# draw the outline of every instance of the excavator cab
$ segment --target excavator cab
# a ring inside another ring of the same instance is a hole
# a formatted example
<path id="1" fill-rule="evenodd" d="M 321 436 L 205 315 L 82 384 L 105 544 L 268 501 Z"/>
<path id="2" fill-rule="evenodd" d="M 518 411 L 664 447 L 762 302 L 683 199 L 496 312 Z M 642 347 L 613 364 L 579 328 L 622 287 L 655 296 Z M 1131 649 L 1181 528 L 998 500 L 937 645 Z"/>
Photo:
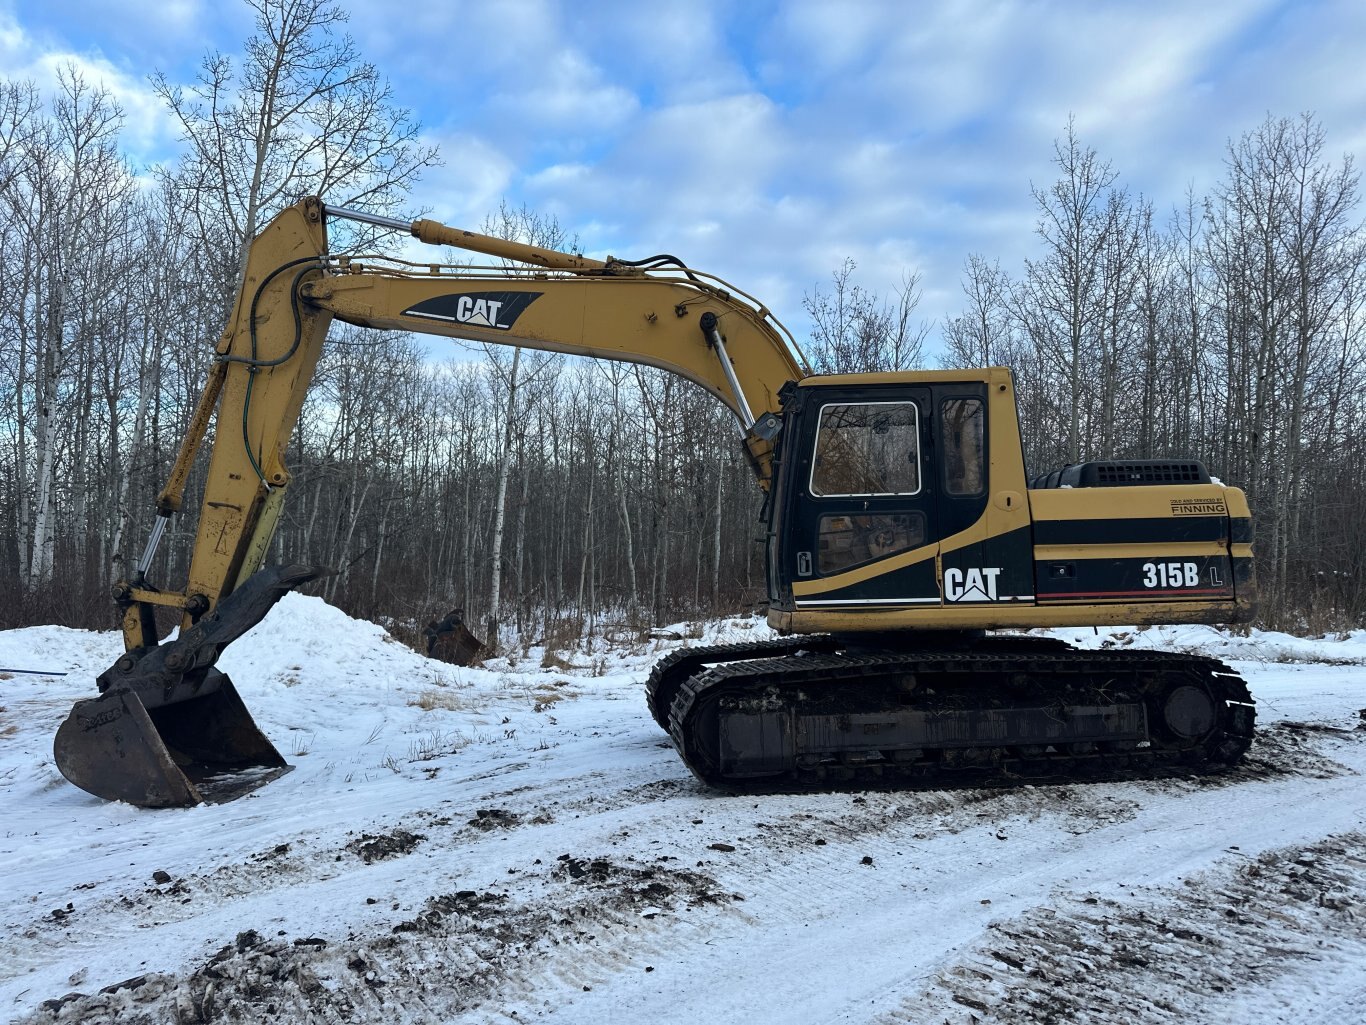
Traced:
<path id="1" fill-rule="evenodd" d="M 865 631 L 868 611 L 913 618 L 923 627 L 926 614 L 943 605 L 1032 602 L 1034 590 L 1022 459 L 1008 372 L 1001 370 L 811 377 L 786 391 L 775 494 L 768 532 L 770 591 L 778 611 L 808 617 L 817 610 L 830 619 L 823 629 Z"/>

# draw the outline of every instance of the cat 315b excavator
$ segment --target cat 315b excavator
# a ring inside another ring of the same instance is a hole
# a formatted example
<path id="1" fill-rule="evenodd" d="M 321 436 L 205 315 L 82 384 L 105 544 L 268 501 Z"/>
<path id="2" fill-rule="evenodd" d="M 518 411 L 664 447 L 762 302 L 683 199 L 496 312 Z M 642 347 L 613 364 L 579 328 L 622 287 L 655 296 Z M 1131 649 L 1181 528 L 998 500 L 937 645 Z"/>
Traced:
<path id="1" fill-rule="evenodd" d="M 1255 712 L 1245 684 L 1216 659 L 1132 649 L 1087 651 L 1019 631 L 1037 627 L 1243 622 L 1252 615 L 1251 521 L 1245 497 L 1188 460 L 1090 462 L 1027 481 L 1011 374 L 1005 368 L 813 376 L 788 332 L 752 297 L 671 257 L 596 260 L 491 238 L 424 220 L 398 221 L 333 207 L 311 197 L 283 211 L 251 243 L 243 285 L 169 481 L 159 497 L 154 531 L 130 579 L 115 586 L 127 652 L 97 680 L 101 696 L 78 702 L 55 738 L 56 763 L 69 780 L 92 794 L 144 806 L 184 806 L 234 795 L 288 769 L 215 662 L 224 647 L 259 621 L 280 596 L 323 572 L 307 566 L 261 568 L 290 483 L 284 455 L 331 321 L 638 362 L 673 371 L 707 389 L 733 412 L 764 497 L 771 642 L 680 650 L 659 662 L 647 682 L 648 705 L 691 771 L 708 785 L 734 789 L 933 784 L 948 778 L 1195 772 L 1234 764 L 1250 744 Z M 498 267 L 451 266 L 329 254 L 327 219 L 347 217 L 498 259 Z M 216 410 L 216 426 L 188 580 L 183 590 L 157 589 L 145 579 L 168 518 L 180 509 L 189 469 Z M 179 636 L 163 643 L 155 621 L 158 608 L 179 616 Z"/>

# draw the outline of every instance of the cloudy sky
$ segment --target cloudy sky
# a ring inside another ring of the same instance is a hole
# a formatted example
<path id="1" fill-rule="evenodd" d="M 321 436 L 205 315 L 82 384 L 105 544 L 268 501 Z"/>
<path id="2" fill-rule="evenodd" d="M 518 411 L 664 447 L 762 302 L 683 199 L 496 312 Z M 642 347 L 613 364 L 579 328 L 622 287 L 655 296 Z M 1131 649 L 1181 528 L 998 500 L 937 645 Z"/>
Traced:
<path id="1" fill-rule="evenodd" d="M 1112 162 L 1125 186 L 1167 212 L 1191 186 L 1201 195 L 1222 176 L 1225 145 L 1266 118 L 1314 111 L 1327 132 L 1330 158 L 1366 152 L 1366 0 L 901 0 L 653 0 L 373 0 L 344 0 L 360 50 L 391 80 L 398 101 L 414 110 L 446 161 L 415 192 L 415 205 L 450 223 L 476 228 L 502 198 L 558 216 L 590 254 L 634 258 L 668 251 L 759 296 L 801 335 L 801 298 L 850 256 L 858 263 L 858 281 L 889 296 L 906 270 L 924 274 L 923 314 L 936 319 L 960 310 L 960 269 L 971 252 L 998 259 L 1014 274 L 1033 251 L 1035 214 L 1029 188 L 1053 180 L 1052 144 L 1073 114 L 1081 140 Z M 72 60 L 116 94 L 126 114 L 125 146 L 136 163 L 169 159 L 175 151 L 174 131 L 147 86 L 154 69 L 187 83 L 207 50 L 237 54 L 251 29 L 250 11 L 233 0 L 0 0 L 0 75 L 50 84 L 57 66 Z"/>

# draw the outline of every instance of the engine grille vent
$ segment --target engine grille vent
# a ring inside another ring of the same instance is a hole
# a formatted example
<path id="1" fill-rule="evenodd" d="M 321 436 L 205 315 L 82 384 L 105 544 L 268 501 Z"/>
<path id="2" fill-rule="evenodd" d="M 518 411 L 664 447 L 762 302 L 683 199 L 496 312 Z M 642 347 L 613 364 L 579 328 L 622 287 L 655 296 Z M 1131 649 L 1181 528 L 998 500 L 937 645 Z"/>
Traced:
<path id="1" fill-rule="evenodd" d="M 1212 481 L 1203 463 L 1195 460 L 1114 460 L 1110 461 L 1095 461 L 1067 466 L 1048 474 L 1037 477 L 1030 483 L 1032 488 L 1085 487 L 1208 484 Z"/>

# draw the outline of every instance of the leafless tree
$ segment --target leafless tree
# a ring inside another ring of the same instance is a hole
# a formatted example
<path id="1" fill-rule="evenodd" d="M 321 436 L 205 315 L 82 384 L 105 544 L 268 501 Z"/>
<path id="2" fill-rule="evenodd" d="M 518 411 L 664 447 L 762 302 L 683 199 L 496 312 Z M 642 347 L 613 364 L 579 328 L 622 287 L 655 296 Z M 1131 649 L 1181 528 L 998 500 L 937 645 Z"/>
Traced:
<path id="1" fill-rule="evenodd" d="M 437 152 L 419 141 L 420 125 L 408 111 L 394 104 L 390 84 L 362 56 L 354 40 L 342 30 L 349 16 L 342 6 L 329 0 L 244 0 L 255 14 L 255 31 L 244 43 L 241 62 L 219 51 L 205 55 L 195 82 L 186 89 L 157 71 L 151 84 L 178 121 L 186 149 L 181 161 L 161 173 L 192 198 L 197 234 L 209 253 L 219 254 L 218 274 L 225 308 L 245 267 L 247 243 L 278 209 L 305 194 L 319 194 L 336 204 L 386 213 L 399 205 L 423 170 L 438 162 Z"/>
<path id="2" fill-rule="evenodd" d="M 1035 229 L 1044 247 L 1042 258 L 1027 261 L 1018 301 L 1029 310 L 1021 319 L 1027 323 L 1034 344 L 1044 349 L 1059 369 L 1068 400 L 1066 458 L 1071 463 L 1083 458 L 1082 419 L 1091 405 L 1086 396 L 1095 383 L 1088 371 L 1099 367 L 1104 334 L 1106 253 L 1113 244 L 1123 200 L 1111 191 L 1119 174 L 1091 148 L 1083 145 L 1077 135 L 1074 119 L 1069 117 L 1064 137 L 1055 142 L 1054 160 L 1060 175 L 1049 188 L 1031 188 L 1040 215 Z"/>
<path id="3" fill-rule="evenodd" d="M 989 261 L 979 254 L 970 254 L 964 266 L 962 286 L 967 308 L 959 315 L 946 318 L 944 322 L 945 367 L 985 367 L 1010 364 L 1013 355 L 1014 321 L 1010 308 L 1012 286 L 1008 276 L 997 261 Z"/>
<path id="4" fill-rule="evenodd" d="M 832 290 L 827 293 L 817 287 L 803 297 L 803 305 L 812 321 L 811 356 L 814 369 L 819 373 L 837 373 L 910 370 L 922 362 L 924 342 L 931 329 L 929 322 L 914 319 L 921 297 L 919 272 L 906 273 L 893 302 L 885 301 L 853 280 L 857 265 L 851 258 L 847 258 L 832 275 Z"/>

